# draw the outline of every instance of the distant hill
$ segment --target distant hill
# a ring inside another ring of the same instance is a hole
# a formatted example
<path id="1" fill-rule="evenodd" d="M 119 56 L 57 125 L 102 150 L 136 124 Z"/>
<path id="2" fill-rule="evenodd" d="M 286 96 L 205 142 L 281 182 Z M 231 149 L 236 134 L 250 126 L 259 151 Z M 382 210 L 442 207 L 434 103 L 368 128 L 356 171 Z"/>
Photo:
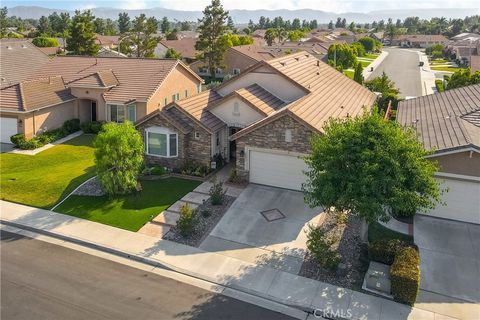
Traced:
<path id="1" fill-rule="evenodd" d="M 393 10 L 381 10 L 364 13 L 346 12 L 348 13 L 336 13 L 310 9 L 290 10 L 230 10 L 230 13 L 235 23 L 246 23 L 251 19 L 256 23 L 261 16 L 272 18 L 280 16 L 288 20 L 296 18 L 311 20 L 316 19 L 320 23 L 327 23 L 331 20 L 335 20 L 339 17 L 344 18 L 350 22 L 352 21 L 362 23 L 376 21 L 391 18 L 395 20 L 399 18 L 403 20 L 407 17 L 412 16 L 418 16 L 423 19 L 429 19 L 433 17 L 460 18 L 480 14 L 480 8 L 447 9 L 434 8 L 430 9 L 414 10 L 409 9 Z M 134 17 L 142 13 L 159 18 L 166 16 L 171 20 L 187 21 L 195 21 L 203 16 L 200 11 L 188 11 L 172 10 L 164 8 L 152 8 L 137 10 L 128 10 L 104 7 L 91 9 L 96 17 L 117 19 L 120 12 L 128 12 L 130 16 Z M 17 6 L 9 8 L 9 16 L 17 16 L 23 18 L 35 18 L 37 19 L 43 15 L 47 16 L 55 11 L 60 12 L 69 12 L 73 15 L 73 11 L 53 9 L 35 6 Z"/>

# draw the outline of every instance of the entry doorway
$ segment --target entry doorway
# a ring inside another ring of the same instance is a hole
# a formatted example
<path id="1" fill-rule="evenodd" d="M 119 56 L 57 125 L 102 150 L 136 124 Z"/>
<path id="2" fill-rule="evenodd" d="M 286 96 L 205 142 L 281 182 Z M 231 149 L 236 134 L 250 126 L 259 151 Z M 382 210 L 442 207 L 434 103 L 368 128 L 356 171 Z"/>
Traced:
<path id="1" fill-rule="evenodd" d="M 91 121 L 97 121 L 97 105 L 96 101 L 91 101 Z"/>
<path id="2" fill-rule="evenodd" d="M 230 140 L 229 147 L 229 160 L 234 162 L 236 159 L 236 141 L 234 140 Z M 236 133 L 239 130 L 236 128 L 229 128 L 229 136 L 230 136 Z"/>

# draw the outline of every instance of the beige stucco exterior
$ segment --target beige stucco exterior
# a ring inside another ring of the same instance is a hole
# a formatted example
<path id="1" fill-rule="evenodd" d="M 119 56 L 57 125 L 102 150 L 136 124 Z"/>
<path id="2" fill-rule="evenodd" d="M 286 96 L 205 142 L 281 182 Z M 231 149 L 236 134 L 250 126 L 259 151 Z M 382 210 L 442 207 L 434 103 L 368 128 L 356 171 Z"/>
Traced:
<path id="1" fill-rule="evenodd" d="M 473 151 L 465 151 L 463 152 L 453 153 L 445 155 L 441 155 L 429 158 L 435 161 L 437 161 L 440 167 L 440 172 L 454 174 L 471 176 L 480 177 L 480 153 Z"/>
<path id="2" fill-rule="evenodd" d="M 212 113 L 229 126 L 234 127 L 238 127 L 242 128 L 247 126 L 265 117 L 265 116 L 256 111 L 243 100 L 239 98 L 234 96 L 211 109 L 210 112 Z M 238 112 L 235 112 L 235 105 L 238 109 Z"/>
<path id="3" fill-rule="evenodd" d="M 231 49 L 226 51 L 223 62 L 225 67 L 224 72 L 231 75 L 235 74 L 234 69 L 238 69 L 240 73 L 249 67 L 257 63 L 257 60 L 247 56 L 233 49 Z"/>

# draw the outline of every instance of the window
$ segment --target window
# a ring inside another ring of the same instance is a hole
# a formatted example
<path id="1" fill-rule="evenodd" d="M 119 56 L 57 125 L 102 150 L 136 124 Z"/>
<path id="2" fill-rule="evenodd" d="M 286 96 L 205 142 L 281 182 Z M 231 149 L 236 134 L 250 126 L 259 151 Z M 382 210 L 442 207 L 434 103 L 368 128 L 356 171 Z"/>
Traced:
<path id="1" fill-rule="evenodd" d="M 176 94 L 172 95 L 172 100 L 173 102 L 176 101 L 176 95 L 174 95 Z"/>
<path id="2" fill-rule="evenodd" d="M 200 93 L 202 90 L 202 86 L 200 83 L 197 87 L 197 93 Z"/>
<path id="3" fill-rule="evenodd" d="M 178 97 L 180 97 L 179 93 L 176 93 L 176 100 L 177 100 L 181 99 Z"/>
<path id="4" fill-rule="evenodd" d="M 188 98 L 188 90 L 185 90 L 184 95 L 185 93 L 185 98 Z"/>
<path id="5" fill-rule="evenodd" d="M 168 99 L 166 98 L 164 98 L 164 105 L 166 106 L 168 103 Z"/>
<path id="6" fill-rule="evenodd" d="M 292 133 L 290 129 L 286 129 L 285 132 L 285 142 L 292 142 Z"/>
<path id="7" fill-rule="evenodd" d="M 195 132 L 194 136 L 196 140 L 197 138 L 197 140 L 200 139 L 200 132 Z"/>
<path id="8" fill-rule="evenodd" d="M 128 120 L 135 123 L 136 119 L 136 106 L 135 104 L 131 104 L 126 106 L 124 105 L 107 105 L 110 109 L 110 121 L 120 123 L 126 121 L 124 120 Z"/>
<path id="9" fill-rule="evenodd" d="M 178 157 L 178 137 L 177 133 L 172 132 L 165 128 L 157 127 L 154 127 L 146 129 L 146 150 L 147 154 L 162 157 Z"/>
<path id="10" fill-rule="evenodd" d="M 238 68 L 234 68 L 233 71 L 233 75 L 237 75 L 240 74 L 240 69 Z"/>
<path id="11" fill-rule="evenodd" d="M 240 115 L 239 103 L 238 102 L 234 102 L 233 109 L 233 115 L 238 116 Z"/>

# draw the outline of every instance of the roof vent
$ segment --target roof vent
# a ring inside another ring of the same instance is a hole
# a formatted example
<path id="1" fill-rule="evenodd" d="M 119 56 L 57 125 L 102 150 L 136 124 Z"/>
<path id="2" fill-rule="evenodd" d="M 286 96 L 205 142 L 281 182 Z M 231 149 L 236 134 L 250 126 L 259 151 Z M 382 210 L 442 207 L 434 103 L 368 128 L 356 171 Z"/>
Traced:
<path id="1" fill-rule="evenodd" d="M 343 104 L 340 108 L 343 109 L 344 109 L 344 108 Z"/>
<path id="2" fill-rule="evenodd" d="M 419 122 L 419 121 L 420 120 L 416 119 L 412 121 L 412 124 L 415 124 Z"/>
<path id="3" fill-rule="evenodd" d="M 321 66 L 320 65 L 320 61 L 318 59 L 316 62 L 317 67 Z"/>
<path id="4" fill-rule="evenodd" d="M 295 60 L 298 61 L 301 59 L 299 57 L 295 57 Z"/>
<path id="5" fill-rule="evenodd" d="M 284 66 L 286 65 L 286 62 L 280 62 L 281 65 Z"/>
<path id="6" fill-rule="evenodd" d="M 11 50 L 13 48 L 10 46 L 5 47 L 9 50 Z"/>
<path id="7" fill-rule="evenodd" d="M 28 47 L 24 44 L 22 44 L 22 48 L 26 48 Z"/>

